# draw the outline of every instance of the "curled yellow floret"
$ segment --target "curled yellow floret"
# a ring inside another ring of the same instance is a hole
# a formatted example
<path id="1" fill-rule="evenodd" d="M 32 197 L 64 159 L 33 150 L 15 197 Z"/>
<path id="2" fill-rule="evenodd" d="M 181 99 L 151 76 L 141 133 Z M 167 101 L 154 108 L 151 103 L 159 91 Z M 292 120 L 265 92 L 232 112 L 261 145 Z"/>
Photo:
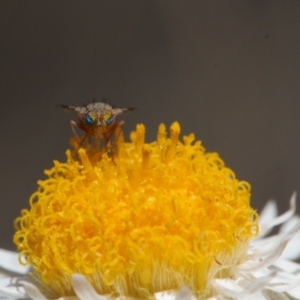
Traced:
<path id="1" fill-rule="evenodd" d="M 38 190 L 30 197 L 30 210 L 23 210 L 16 222 L 17 231 L 13 239 L 20 252 L 20 259 L 23 264 L 31 264 L 36 277 L 60 296 L 74 295 L 70 277 L 75 272 L 85 275 L 99 294 L 110 293 L 114 296 L 124 296 L 141 299 L 152 299 L 155 292 L 180 288 L 186 284 L 198 299 L 203 299 L 211 294 L 210 280 L 217 277 L 228 276 L 236 264 L 242 261 L 245 256 L 249 239 L 256 235 L 258 229 L 256 212 L 250 207 L 250 185 L 246 182 L 237 180 L 232 170 L 226 167 L 217 153 L 206 153 L 200 141 L 194 142 L 194 134 L 183 137 L 183 142 L 179 139 L 180 125 L 176 122 L 171 125 L 169 138 L 163 123 L 159 126 L 157 140 L 151 143 L 145 143 L 145 125 L 137 125 L 136 131 L 130 134 L 131 142 L 127 144 L 120 135 L 114 154 L 101 153 L 95 149 L 79 149 L 77 159 L 67 150 L 67 161 L 63 163 L 55 161 L 52 169 L 45 171 L 48 178 L 38 182 Z"/>

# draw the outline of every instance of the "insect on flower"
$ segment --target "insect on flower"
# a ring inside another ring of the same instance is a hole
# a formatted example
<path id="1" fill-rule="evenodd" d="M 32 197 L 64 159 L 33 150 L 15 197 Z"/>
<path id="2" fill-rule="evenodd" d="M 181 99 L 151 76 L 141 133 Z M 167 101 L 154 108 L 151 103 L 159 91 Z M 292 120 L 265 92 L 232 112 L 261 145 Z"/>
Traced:
<path id="1" fill-rule="evenodd" d="M 88 146 L 91 142 L 91 138 L 99 139 L 103 138 L 105 150 L 108 151 L 112 147 L 111 138 L 117 129 L 122 129 L 125 121 L 116 121 L 116 117 L 120 114 L 127 112 L 137 110 L 134 108 L 114 108 L 108 104 L 103 102 L 94 102 L 82 107 L 78 106 L 58 105 L 58 107 L 69 110 L 73 110 L 77 113 L 78 121 L 76 122 L 72 120 L 70 124 L 75 137 L 79 145 L 81 147 L 88 138 Z M 76 127 L 80 129 L 85 132 L 85 135 L 81 140 L 75 130 Z M 117 134 L 116 139 L 119 138 Z"/>

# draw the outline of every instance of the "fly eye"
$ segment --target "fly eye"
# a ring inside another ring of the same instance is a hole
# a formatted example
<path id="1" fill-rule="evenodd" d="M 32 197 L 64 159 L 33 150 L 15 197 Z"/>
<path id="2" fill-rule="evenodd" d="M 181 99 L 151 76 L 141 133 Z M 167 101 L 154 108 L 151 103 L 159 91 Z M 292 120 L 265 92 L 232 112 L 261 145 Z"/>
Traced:
<path id="1" fill-rule="evenodd" d="M 106 125 L 107 125 L 111 124 L 114 120 L 114 116 L 110 113 L 112 112 L 106 112 L 103 117 L 103 119 Z"/>
<path id="2" fill-rule="evenodd" d="M 95 120 L 95 118 L 94 118 L 88 114 L 86 114 L 85 118 L 85 122 L 86 120 L 87 124 L 92 125 L 93 125 L 93 124 Z"/>
<path id="3" fill-rule="evenodd" d="M 108 125 L 112 123 L 114 119 L 114 117 L 112 116 L 105 121 L 106 125 Z"/>

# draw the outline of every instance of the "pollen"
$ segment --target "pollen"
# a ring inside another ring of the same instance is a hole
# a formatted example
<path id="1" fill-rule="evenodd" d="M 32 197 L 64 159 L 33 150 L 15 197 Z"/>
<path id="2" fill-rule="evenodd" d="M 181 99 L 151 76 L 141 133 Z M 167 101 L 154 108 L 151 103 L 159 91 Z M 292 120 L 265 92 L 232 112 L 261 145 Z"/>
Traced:
<path id="1" fill-rule="evenodd" d="M 145 143 L 145 127 L 141 123 L 130 136 L 131 142 L 125 142 L 121 133 L 118 138 L 115 149 L 110 153 L 104 153 L 95 148 L 87 149 L 80 148 L 75 156 L 67 149 L 65 162 L 54 161 L 54 166 L 45 172 L 47 179 L 38 181 L 38 189 L 30 198 L 30 209 L 24 209 L 15 221 L 16 231 L 14 241 L 20 252 L 20 261 L 23 265 L 32 264 L 33 276 L 59 296 L 74 296 L 71 280 L 72 273 L 81 273 L 88 279 L 99 294 L 110 294 L 114 297 L 122 296 L 137 299 L 152 299 L 155 292 L 178 289 L 186 284 L 198 300 L 211 296 L 211 279 L 231 276 L 236 265 L 245 259 L 248 241 L 258 234 L 258 215 L 250 206 L 250 186 L 247 182 L 237 180 L 233 171 L 227 167 L 217 153 L 207 153 L 201 143 L 191 134 L 180 139 L 180 125 L 176 122 L 171 125 L 169 135 L 164 124 L 159 125 L 156 142 Z"/>

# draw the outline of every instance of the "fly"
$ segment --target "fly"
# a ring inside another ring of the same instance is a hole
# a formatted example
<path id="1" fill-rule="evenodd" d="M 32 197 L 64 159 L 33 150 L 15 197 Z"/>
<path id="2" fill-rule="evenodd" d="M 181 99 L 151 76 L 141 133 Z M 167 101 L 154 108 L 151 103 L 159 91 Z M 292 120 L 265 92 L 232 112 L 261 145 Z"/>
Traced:
<path id="1" fill-rule="evenodd" d="M 136 110 L 135 108 L 115 108 L 106 103 L 102 102 L 94 102 L 81 107 L 81 106 L 62 105 L 58 105 L 58 107 L 69 110 L 73 110 L 77 113 L 78 121 L 69 121 L 74 135 L 79 145 L 81 147 L 88 138 L 88 145 L 92 144 L 91 143 L 91 138 L 99 139 L 103 138 L 105 150 L 108 151 L 112 146 L 111 140 L 112 136 L 117 131 L 115 130 L 120 129 L 120 133 L 125 121 L 117 121 L 116 117 L 124 112 L 128 112 Z M 80 139 L 75 129 L 76 127 L 84 131 L 85 135 L 84 137 Z"/>

